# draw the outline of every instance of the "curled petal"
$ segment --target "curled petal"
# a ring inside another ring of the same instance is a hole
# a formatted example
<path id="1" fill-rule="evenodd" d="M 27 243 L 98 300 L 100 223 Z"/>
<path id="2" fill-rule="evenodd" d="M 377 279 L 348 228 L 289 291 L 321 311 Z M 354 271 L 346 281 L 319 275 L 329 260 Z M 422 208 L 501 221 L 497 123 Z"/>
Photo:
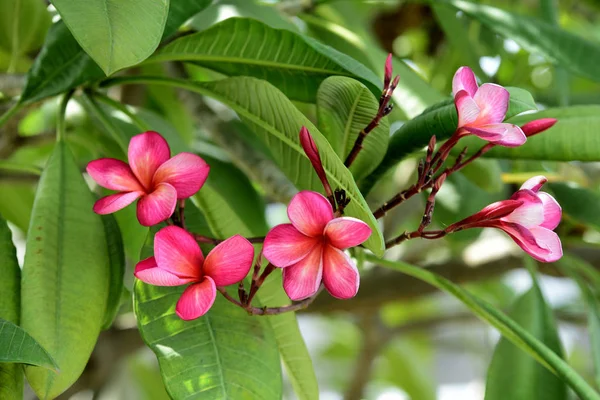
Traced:
<path id="1" fill-rule="evenodd" d="M 210 166 L 200 157 L 191 153 L 180 153 L 162 164 L 156 171 L 153 178 L 153 184 L 167 183 L 174 187 L 177 191 L 177 198 L 182 199 L 190 197 L 200 190 L 208 177 Z"/>
<path id="2" fill-rule="evenodd" d="M 109 214 L 117 211 L 122 209 L 130 204 L 140 197 L 145 194 L 142 192 L 127 192 L 125 193 L 119 193 L 107 196 L 100 199 L 95 203 L 93 207 L 93 211 L 98 214 Z"/>
<path id="3" fill-rule="evenodd" d="M 470 97 L 466 91 L 462 90 L 455 95 L 455 105 L 457 110 L 458 116 L 458 127 L 462 127 L 468 124 L 475 122 L 477 118 L 481 111 L 475 102 L 472 97 Z"/>
<path id="4" fill-rule="evenodd" d="M 212 306 L 216 298 L 216 287 L 214 282 L 210 277 L 206 276 L 202 281 L 202 282 L 190 285 L 182 294 L 176 305 L 176 312 L 179 317 L 184 320 L 193 320 L 205 314 Z"/>
<path id="5" fill-rule="evenodd" d="M 544 210 L 542 201 L 537 194 L 530 190 L 525 189 L 521 189 L 514 194 L 511 198 L 513 200 L 521 201 L 522 205 L 517 208 L 511 213 L 501 218 L 502 221 L 513 222 L 528 228 L 542 224 L 544 221 Z"/>
<path id="6" fill-rule="evenodd" d="M 525 143 L 527 139 L 519 127 L 513 124 L 501 123 L 499 124 L 494 124 L 478 126 L 470 126 L 464 127 L 467 131 L 489 142 L 507 147 L 516 147 Z"/>
<path id="7" fill-rule="evenodd" d="M 296 263 L 306 256 L 318 243 L 320 239 L 307 236 L 300 232 L 291 224 L 283 224 L 277 226 L 270 230 L 265 239 L 263 247 L 263 254 L 273 265 L 282 268 Z"/>
<path id="8" fill-rule="evenodd" d="M 478 124 L 484 125 L 501 123 L 505 118 L 508 107 L 510 94 L 506 89 L 499 85 L 488 83 L 484 83 L 479 89 L 473 98 L 477 105 L 481 110 L 478 120 Z"/>
<path id="9" fill-rule="evenodd" d="M 244 279 L 248 273 L 252 265 L 254 257 L 254 248 L 248 240 L 239 235 L 235 235 L 217 245 L 207 256 L 203 266 L 203 271 L 206 276 L 210 276 L 218 287 L 230 285 L 237 283 Z"/>
<path id="10" fill-rule="evenodd" d="M 539 175 L 541 176 L 535 176 L 529 179 L 525 182 L 522 185 L 520 189 L 528 189 L 536 193 L 540 190 L 543 185 L 547 182 L 547 178 L 544 176 Z"/>
<path id="11" fill-rule="evenodd" d="M 562 211 L 561 207 L 558 203 L 552 196 L 547 193 L 543 192 L 539 192 L 538 195 L 541 200 L 543 204 L 544 221 L 540 225 L 541 227 L 546 228 L 552 230 L 556 228 L 560 222 L 562 215 Z"/>
<path id="12" fill-rule="evenodd" d="M 172 226 L 166 226 L 156 233 L 154 240 L 154 250 L 156 261 L 160 268 L 183 278 L 195 278 L 197 281 L 202 275 L 201 267 L 204 260 L 199 246 L 190 233 L 180 227 Z"/>
<path id="13" fill-rule="evenodd" d="M 169 159 L 170 155 L 170 149 L 167 142 L 158 132 L 149 131 L 144 133 L 134 136 L 129 143 L 128 154 L 128 158 L 129 164 L 133 172 L 145 189 L 149 191 L 151 189 L 152 179 L 158 167 Z"/>
<path id="14" fill-rule="evenodd" d="M 370 237 L 372 231 L 370 227 L 364 222 L 358 219 L 349 217 L 342 217 L 331 220 L 326 226 L 324 232 L 328 239 L 331 245 L 339 249 L 344 249 L 360 245 Z"/>
<path id="15" fill-rule="evenodd" d="M 453 78 L 452 87 L 453 96 L 456 96 L 457 93 L 462 90 L 466 91 L 470 97 L 474 97 L 477 91 L 478 91 L 478 87 L 475 76 L 472 70 L 468 67 L 463 66 L 458 69 Z"/>
<path id="16" fill-rule="evenodd" d="M 535 227 L 528 229 L 517 224 L 503 223 L 497 227 L 503 230 L 527 253 L 538 261 L 547 262 L 554 262 L 561 258 L 563 253 L 561 242 L 557 234 L 551 230 L 541 227 Z"/>
<path id="17" fill-rule="evenodd" d="M 283 281 L 284 289 L 288 296 L 293 300 L 301 300 L 309 297 L 315 294 L 319 288 L 321 281 L 323 272 L 322 251 L 322 246 L 315 246 L 309 254 L 297 263 L 288 267 L 283 270 Z"/>
<path id="18" fill-rule="evenodd" d="M 174 212 L 177 202 L 177 191 L 171 185 L 164 183 L 157 185 L 154 191 L 140 199 L 137 205 L 137 218 L 141 225 L 146 226 L 150 226 L 155 225 L 168 219 Z"/>
<path id="19" fill-rule="evenodd" d="M 133 173 L 130 167 L 123 161 L 111 158 L 101 158 L 103 159 L 93 160 L 87 165 L 86 169 L 89 175 L 101 186 L 108 189 L 127 192 L 143 191 L 144 190 Z"/>
<path id="20" fill-rule="evenodd" d="M 358 290 L 360 281 L 359 273 L 355 265 L 349 257 L 342 251 L 331 246 L 325 246 L 323 253 L 323 282 L 326 288 L 332 296 L 342 299 L 347 299 L 355 296 Z"/>
<path id="21" fill-rule="evenodd" d="M 322 235 L 326 224 L 333 218 L 333 213 L 330 202 L 322 195 L 316 192 L 310 191 L 301 191 L 293 197 L 288 207 L 288 217 L 295 228 L 305 235 L 313 237 Z"/>
<path id="22" fill-rule="evenodd" d="M 150 257 L 141 261 L 136 265 L 134 273 L 135 277 L 146 283 L 157 286 L 178 286 L 193 282 L 194 278 L 181 278 L 176 275 L 169 272 L 158 267 L 156 263 L 155 257 Z"/>

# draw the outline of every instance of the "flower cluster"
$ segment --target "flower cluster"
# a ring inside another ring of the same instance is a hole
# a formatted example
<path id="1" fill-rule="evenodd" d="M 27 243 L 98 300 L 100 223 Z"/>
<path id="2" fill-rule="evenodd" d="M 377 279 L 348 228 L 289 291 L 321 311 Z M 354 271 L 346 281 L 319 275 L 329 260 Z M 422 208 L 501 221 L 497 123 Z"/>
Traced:
<path id="1" fill-rule="evenodd" d="M 335 298 L 347 299 L 357 295 L 361 274 L 346 251 L 365 242 L 373 232 L 368 224 L 358 219 L 343 215 L 349 200 L 342 189 L 332 189 L 315 140 L 306 128 L 302 126 L 298 140 L 322 185 L 325 195 L 311 191 L 301 191 L 293 197 L 288 206 L 289 223 L 276 226 L 263 238 L 246 239 L 239 234 L 223 240 L 188 232 L 184 223 L 184 200 L 198 192 L 208 178 L 210 167 L 201 157 L 190 153 L 182 153 L 172 157 L 167 141 L 157 132 L 145 132 L 132 138 L 128 151 L 129 164 L 117 159 L 105 158 L 89 162 L 87 173 L 101 186 L 119 192 L 99 199 L 94 206 L 95 213 L 104 214 L 116 212 L 137 200 L 137 217 L 141 225 L 151 226 L 166 222 L 169 226 L 162 227 L 154 236 L 154 255 L 136 264 L 134 275 L 141 281 L 155 286 L 178 286 L 187 285 L 175 307 L 176 315 L 185 320 L 192 320 L 205 314 L 212 307 L 218 291 L 228 300 L 252 314 L 273 314 L 300 309 L 312 301 L 322 286 Z M 436 196 L 447 177 L 497 145 L 512 147 L 522 145 L 528 137 L 546 130 L 557 122 L 553 119 L 535 120 L 520 127 L 504 122 L 509 102 L 509 93 L 504 87 L 488 83 L 478 86 L 473 72 L 468 67 L 461 67 L 453 78 L 453 95 L 458 117 L 458 126 L 453 136 L 436 150 L 436 138 L 431 138 L 425 159 L 419 165 L 417 183 L 400 193 L 373 213 L 378 218 L 413 195 L 430 189 L 422 221 L 418 229 L 401 235 L 387 243 L 387 248 L 412 238 L 436 239 L 463 229 L 489 227 L 503 230 L 526 252 L 539 261 L 549 262 L 558 260 L 562 255 L 561 242 L 554 230 L 561 220 L 561 208 L 552 196 L 540 190 L 546 179 L 540 176 L 529 179 L 510 199 L 491 204 L 475 214 L 440 230 L 425 230 L 431 221 Z M 392 78 L 391 58 L 387 58 L 385 69 L 385 82 L 377 115 L 360 133 L 344 164 L 349 167 L 362 147 L 363 140 L 392 109 L 391 98 L 399 77 Z M 294 303 L 288 306 L 254 308 L 250 303 L 269 274 L 278 268 L 282 269 L 284 290 Z M 465 150 L 460 154 L 452 167 L 442 168 L 452 149 L 463 136 L 476 135 L 489 143 L 465 161 Z M 198 243 L 215 244 L 205 258 Z M 232 297 L 225 287 L 238 284 L 238 300 Z M 262 251 L 255 260 L 254 243 L 263 243 Z M 250 287 L 246 290 L 243 283 L 251 270 Z M 263 258 L 268 262 L 264 267 Z"/>

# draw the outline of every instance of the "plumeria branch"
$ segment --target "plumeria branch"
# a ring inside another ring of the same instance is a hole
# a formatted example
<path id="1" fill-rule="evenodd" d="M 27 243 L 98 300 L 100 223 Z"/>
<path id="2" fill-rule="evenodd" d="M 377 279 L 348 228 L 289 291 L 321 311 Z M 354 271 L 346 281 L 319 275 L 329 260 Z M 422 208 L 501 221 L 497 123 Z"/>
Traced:
<path id="1" fill-rule="evenodd" d="M 224 287 L 218 287 L 217 290 L 230 302 L 244 309 L 251 315 L 276 315 L 289 312 L 294 312 L 302 310 L 308 307 L 318 296 L 323 289 L 322 287 L 312 296 L 301 301 L 295 302 L 287 306 L 275 307 L 254 307 L 249 304 L 243 304 L 230 295 Z"/>

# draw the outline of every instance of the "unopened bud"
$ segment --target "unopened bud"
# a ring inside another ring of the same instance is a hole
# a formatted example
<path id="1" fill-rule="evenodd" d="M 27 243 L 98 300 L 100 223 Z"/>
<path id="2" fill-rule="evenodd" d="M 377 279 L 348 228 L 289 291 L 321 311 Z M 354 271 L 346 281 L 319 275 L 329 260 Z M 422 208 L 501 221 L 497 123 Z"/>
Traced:
<path id="1" fill-rule="evenodd" d="M 326 193 L 328 197 L 333 195 L 333 193 L 330 186 L 319 155 L 318 149 L 312 137 L 307 128 L 303 126 L 300 131 L 299 135 L 300 141 L 305 153 L 309 159 L 324 187 Z"/>
<path id="2" fill-rule="evenodd" d="M 391 90 L 393 91 L 397 86 L 399 82 L 400 76 L 396 76 L 393 81 L 391 85 Z"/>
<path id="3" fill-rule="evenodd" d="M 387 57 L 385 64 L 384 73 L 384 89 L 388 88 L 392 79 L 392 75 L 393 71 L 392 66 L 392 55 L 390 52 Z"/>
<path id="4" fill-rule="evenodd" d="M 439 190 L 445 181 L 447 177 L 447 173 L 443 173 L 437 178 L 433 186 L 433 190 L 436 192 L 439 191 Z"/>
<path id="5" fill-rule="evenodd" d="M 552 127 L 557 121 L 557 119 L 551 118 L 544 118 L 531 121 L 521 126 L 521 128 L 525 135 L 528 137 L 535 135 L 544 131 Z"/>

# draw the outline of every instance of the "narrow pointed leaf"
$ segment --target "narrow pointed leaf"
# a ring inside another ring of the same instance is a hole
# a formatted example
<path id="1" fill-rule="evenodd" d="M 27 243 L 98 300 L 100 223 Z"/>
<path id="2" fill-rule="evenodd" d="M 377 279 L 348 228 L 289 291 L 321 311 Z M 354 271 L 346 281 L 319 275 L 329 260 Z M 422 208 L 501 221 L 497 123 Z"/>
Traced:
<path id="1" fill-rule="evenodd" d="M 359 134 L 371 121 L 378 112 L 379 104 L 378 99 L 361 83 L 351 78 L 343 77 L 329 77 L 322 83 L 317 94 L 317 112 L 319 128 L 341 160 L 345 160 L 352 148 Z M 364 141 L 362 150 L 350 168 L 356 181 L 358 181 L 373 171 L 382 160 L 389 141 L 389 123 L 385 117 L 377 127 L 370 132 Z"/>
<path id="2" fill-rule="evenodd" d="M 53 398 L 72 385 L 83 371 L 95 344 L 105 315 L 109 280 L 109 260 L 102 219 L 92 211 L 94 200 L 79 170 L 65 144 L 61 142 L 56 145 L 38 185 L 28 236 L 22 281 L 21 326 L 49 352 L 61 369 L 60 375 L 37 367 L 26 367 L 26 375 L 31 386 L 39 398 Z"/>
<path id="3" fill-rule="evenodd" d="M 567 387 L 561 379 L 538 363 L 531 357 L 505 338 L 501 338 L 495 349 L 487 376 L 485 400 L 497 400 L 509 398 L 515 400 L 567 400 Z M 546 303 L 538 286 L 535 284 L 530 290 L 517 299 L 509 315 L 519 325 L 559 356 L 564 357 L 555 321 L 551 310 Z"/>
<path id="4" fill-rule="evenodd" d="M 0 277 L 0 294 L 0 317 L 3 321 L 18 324 L 20 315 L 20 298 L 21 272 L 18 263 L 15 246 L 12 241 L 12 234 L 5 220 L 0 215 Z M 21 398 L 23 391 L 23 382 L 24 378 L 22 369 L 19 365 L 11 364 L 0 364 L 0 398 L 4 399 Z M 0 334 L 0 347 L 8 344 L 2 340 L 2 334 Z M 0 351 L 5 356 L 7 352 Z"/>
<path id="5" fill-rule="evenodd" d="M 111 214 L 101 216 L 104 227 L 107 246 L 107 251 L 109 259 L 110 275 L 109 287 L 106 310 L 102 329 L 108 329 L 112 324 L 119 310 L 121 302 L 124 286 L 123 282 L 125 269 L 125 255 L 122 236 L 116 218 Z"/>
<path id="6" fill-rule="evenodd" d="M 12 322 L 0 318 L 0 363 L 15 363 L 39 366 L 51 370 L 51 373 L 59 373 L 58 366 L 49 353 L 31 336 L 24 330 Z M 22 380 L 22 373 L 20 377 Z"/>
<path id="7" fill-rule="evenodd" d="M 333 75 L 340 75 L 352 77 L 361 81 L 374 93 L 379 94 L 381 83 L 375 74 L 366 67 L 350 57 L 311 38 L 283 29 L 275 29 L 256 20 L 245 18 L 230 18 L 201 32 L 180 38 L 160 50 L 150 61 L 188 61 L 214 70 L 229 76 L 245 75 L 265 79 L 281 90 L 289 99 L 314 103 L 319 85 L 326 78 Z"/>
<path id="8" fill-rule="evenodd" d="M 495 327 L 503 336 L 528 353 L 545 367 L 567 383 L 582 400 L 600 400 L 600 395 L 567 363 L 551 349 L 528 332 L 512 319 L 499 310 L 493 307 L 483 300 L 473 295 L 461 287 L 438 275 L 421 268 L 399 261 L 382 260 L 367 254 L 367 260 L 382 266 L 394 269 L 421 280 L 451 295 L 464 304 L 479 318 Z"/>

